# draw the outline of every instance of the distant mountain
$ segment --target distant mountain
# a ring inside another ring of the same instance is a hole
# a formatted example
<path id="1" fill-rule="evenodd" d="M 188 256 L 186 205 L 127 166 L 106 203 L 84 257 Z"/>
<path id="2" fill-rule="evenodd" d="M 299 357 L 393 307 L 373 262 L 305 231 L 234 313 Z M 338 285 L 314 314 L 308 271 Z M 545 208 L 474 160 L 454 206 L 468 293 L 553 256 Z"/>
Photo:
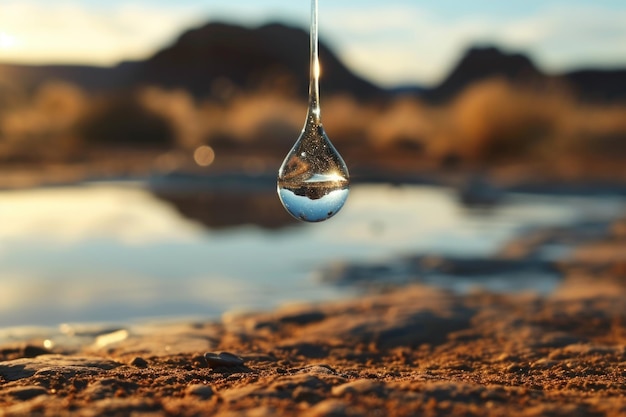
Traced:
<path id="1" fill-rule="evenodd" d="M 444 101 L 452 98 L 473 83 L 486 79 L 496 77 L 503 78 L 514 84 L 539 86 L 550 84 L 558 84 L 569 89 L 581 99 L 595 101 L 626 101 L 626 69 L 616 70 L 581 70 L 551 75 L 542 73 L 528 57 L 519 53 L 507 53 L 493 46 L 470 48 L 462 57 L 458 63 L 440 85 L 424 92 L 421 96 L 429 101 Z"/>
<path id="2" fill-rule="evenodd" d="M 157 52 L 145 61 L 125 62 L 111 68 L 101 67 L 64 65 L 36 66 L 0 64 L 0 77 L 13 81 L 32 89 L 46 80 L 53 79 L 71 82 L 89 91 L 113 90 L 148 84 L 172 88 L 184 88 L 199 97 L 210 95 L 225 84 L 246 91 L 262 88 L 282 89 L 304 96 L 308 90 L 309 68 L 309 35 L 305 31 L 279 24 L 271 24 L 255 28 L 251 28 L 221 23 L 210 23 L 202 27 L 184 32 L 172 45 Z M 321 93 L 348 93 L 360 98 L 369 98 L 386 94 L 383 90 L 351 72 L 324 43 L 320 42 L 319 48 L 322 67 Z"/>
<path id="3" fill-rule="evenodd" d="M 261 89 L 281 90 L 304 97 L 308 88 L 309 60 L 308 32 L 280 24 L 270 24 L 254 28 L 222 23 L 211 23 L 185 32 L 169 46 L 159 51 L 144 61 L 123 62 L 113 67 L 101 67 L 70 65 L 35 66 L 0 64 L 0 85 L 14 84 L 31 89 L 48 80 L 53 79 L 71 82 L 90 92 L 118 90 L 149 84 L 170 88 L 185 88 L 197 97 L 220 96 L 224 90 L 235 89 L 246 91 Z M 515 84 L 529 85 L 561 84 L 583 99 L 614 102 L 619 101 L 626 102 L 626 69 L 610 70 L 587 69 L 552 75 L 542 73 L 528 57 L 519 53 L 507 53 L 493 46 L 469 48 L 441 84 L 433 88 L 406 85 L 384 90 L 350 71 L 322 41 L 320 51 L 322 66 L 321 94 L 346 93 L 361 99 L 402 95 L 415 95 L 428 101 L 439 102 L 449 100 L 473 83 L 487 78 L 502 77 Z"/>
<path id="4" fill-rule="evenodd" d="M 264 86 L 294 90 L 303 96 L 308 90 L 309 60 L 309 35 L 305 31 L 278 24 L 271 24 L 255 28 L 250 28 L 220 23 L 210 23 L 205 26 L 184 33 L 173 45 L 158 52 L 141 65 L 137 80 L 143 83 L 185 88 L 201 96 L 212 93 L 213 82 L 228 82 L 243 90 L 257 89 Z M 383 92 L 376 86 L 352 73 L 332 52 L 323 42 L 319 46 L 323 80 L 321 84 L 322 93 L 348 92 L 358 97 L 365 98 L 379 95 Z"/>
<path id="5" fill-rule="evenodd" d="M 589 69 L 584 69 L 562 74 L 561 77 L 565 83 L 570 86 L 575 94 L 584 99 L 594 101 L 607 101 L 611 102 L 618 101 L 626 101 L 626 69 L 605 70 Z"/>
<path id="6" fill-rule="evenodd" d="M 81 65 L 24 65 L 4 63 L 0 63 L 0 80 L 31 90 L 47 81 L 54 80 L 70 82 L 79 86 L 88 91 L 94 92 L 99 91 L 107 91 L 125 88 L 131 85 L 139 66 L 137 62 L 124 62 L 113 67 L 104 67 Z"/>
<path id="7" fill-rule="evenodd" d="M 530 59 L 519 53 L 512 54 L 506 53 L 494 47 L 476 47 L 469 49 L 441 84 L 426 93 L 427 98 L 437 101 L 447 100 L 453 97 L 472 83 L 497 76 L 504 78 L 514 83 L 521 82 L 535 81 L 545 78 Z"/>

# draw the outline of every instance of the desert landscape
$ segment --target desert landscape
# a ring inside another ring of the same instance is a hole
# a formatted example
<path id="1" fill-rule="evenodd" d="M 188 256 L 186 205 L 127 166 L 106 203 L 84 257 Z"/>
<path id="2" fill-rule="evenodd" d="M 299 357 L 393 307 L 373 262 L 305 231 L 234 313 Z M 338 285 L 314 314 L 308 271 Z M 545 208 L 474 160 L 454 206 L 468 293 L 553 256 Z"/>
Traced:
<path id="1" fill-rule="evenodd" d="M 237 170 L 263 172 L 273 168 L 300 133 L 306 110 L 308 51 L 296 45 L 307 45 L 307 32 L 280 24 L 270 24 L 252 29 L 231 24 L 211 23 L 183 34 L 173 43 L 142 62 L 125 62 L 113 67 L 0 65 L 0 131 L 2 135 L 0 153 L 5 171 L 49 169 L 44 178 L 84 177 L 199 169 L 193 151 L 207 145 L 215 152 L 210 164 L 200 166 L 202 173 Z M 468 49 L 440 84 L 431 88 L 382 89 L 355 75 L 322 43 L 319 50 L 325 73 L 321 84 L 324 128 L 351 166 L 365 175 L 374 169 L 377 176 L 428 171 L 442 173 L 494 170 L 496 180 L 516 175 L 523 180 L 535 176 L 577 180 L 624 180 L 624 137 L 626 130 L 626 70 L 582 69 L 563 74 L 543 74 L 528 57 L 487 46 Z"/>
<path id="2" fill-rule="evenodd" d="M 558 71 L 547 69 L 532 52 L 470 38 L 437 83 L 381 85 L 348 65 L 323 34 L 320 45 L 323 126 L 350 169 L 351 195 L 341 213 L 322 225 L 306 226 L 286 215 L 276 195 L 276 171 L 301 131 L 306 112 L 309 63 L 308 33 L 292 22 L 271 21 L 254 25 L 212 19 L 182 32 L 144 56 L 111 64 L 0 62 L 0 416 L 528 416 L 625 416 L 626 408 L 626 66 L 586 64 Z M 0 32 L 0 49 L 16 44 L 8 33 Z"/>

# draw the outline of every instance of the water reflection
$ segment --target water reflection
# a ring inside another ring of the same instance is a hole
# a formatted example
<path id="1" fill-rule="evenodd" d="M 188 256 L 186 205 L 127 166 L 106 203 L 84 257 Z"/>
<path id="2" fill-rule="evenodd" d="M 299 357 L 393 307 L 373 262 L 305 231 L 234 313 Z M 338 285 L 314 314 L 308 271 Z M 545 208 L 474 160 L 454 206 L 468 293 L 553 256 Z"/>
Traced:
<path id="1" fill-rule="evenodd" d="M 253 225 L 269 229 L 277 229 L 297 223 L 290 216 L 285 213 L 275 194 L 275 178 L 271 176 L 247 176 L 223 174 L 210 177 L 190 175 L 176 173 L 164 176 L 152 178 L 148 183 L 148 187 L 154 196 L 172 205 L 182 215 L 191 220 L 199 222 L 210 229 L 216 230 L 244 225 Z"/>
<path id="2" fill-rule="evenodd" d="M 401 255 L 430 253 L 464 256 L 490 255 L 522 228 L 540 225 L 563 225 L 579 220 L 614 216 L 624 208 L 623 202 L 591 199 L 511 197 L 491 210 L 489 216 L 461 208 L 453 191 L 434 187 L 371 185 L 356 185 L 341 215 L 328 222 L 313 225 L 298 223 L 282 209 L 275 193 L 275 178 L 256 177 L 243 180 L 224 176 L 212 179 L 158 178 L 148 182 L 96 184 L 16 191 L 0 191 L 0 326 L 95 321 L 124 321 L 139 317 L 170 316 L 212 316 L 228 310 L 269 308 L 287 301 L 330 299 L 344 296 L 353 290 L 317 283 L 313 278 L 317 272 L 337 261 L 359 264 L 370 262 L 387 263 Z"/>
<path id="3" fill-rule="evenodd" d="M 275 195 L 271 193 L 263 193 L 245 194 L 234 192 L 181 193 L 162 191 L 154 191 L 154 196 L 172 205 L 183 217 L 199 222 L 210 229 L 218 230 L 247 224 L 269 229 L 277 229 L 294 224 L 291 218 L 287 216 Z"/>

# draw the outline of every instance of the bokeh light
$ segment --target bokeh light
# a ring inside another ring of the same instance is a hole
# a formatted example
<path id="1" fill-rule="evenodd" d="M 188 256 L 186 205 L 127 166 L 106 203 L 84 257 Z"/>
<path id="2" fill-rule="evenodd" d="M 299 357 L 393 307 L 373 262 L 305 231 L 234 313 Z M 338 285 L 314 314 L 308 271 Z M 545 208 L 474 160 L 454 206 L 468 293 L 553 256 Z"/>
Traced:
<path id="1" fill-rule="evenodd" d="M 205 167 L 211 165 L 214 161 L 215 157 L 215 153 L 212 147 L 206 145 L 202 145 L 195 149 L 194 154 L 194 161 L 200 166 Z"/>

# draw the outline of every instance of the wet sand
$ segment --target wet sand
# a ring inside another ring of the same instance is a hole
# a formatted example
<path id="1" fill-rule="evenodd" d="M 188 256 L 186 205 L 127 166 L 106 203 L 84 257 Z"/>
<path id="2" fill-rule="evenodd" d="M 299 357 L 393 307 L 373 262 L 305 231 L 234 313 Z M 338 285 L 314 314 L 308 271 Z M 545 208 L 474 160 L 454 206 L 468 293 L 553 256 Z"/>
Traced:
<path id="1" fill-rule="evenodd" d="M 0 416 L 42 415 L 249 416 L 279 415 L 300 416 L 626 416 L 626 222 L 616 222 L 606 236 L 590 238 L 559 265 L 564 277 L 555 292 L 545 296 L 534 294 L 496 294 L 478 290 L 462 295 L 418 285 L 380 291 L 353 300 L 286 307 L 267 313 L 225 315 L 220 322 L 158 324 L 116 329 L 85 336 L 89 342 L 76 347 L 45 347 L 41 340 L 0 347 Z M 531 256 L 533 246 L 543 239 L 534 236 L 506 248 L 510 256 Z M 218 357 L 218 352 L 230 352 L 243 360 L 228 356 Z"/>

